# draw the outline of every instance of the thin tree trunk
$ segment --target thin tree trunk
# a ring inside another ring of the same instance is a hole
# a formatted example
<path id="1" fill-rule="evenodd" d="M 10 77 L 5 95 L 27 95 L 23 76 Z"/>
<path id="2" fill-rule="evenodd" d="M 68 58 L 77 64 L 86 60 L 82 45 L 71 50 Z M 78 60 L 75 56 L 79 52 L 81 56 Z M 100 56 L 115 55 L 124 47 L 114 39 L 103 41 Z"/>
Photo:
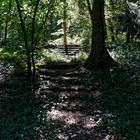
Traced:
<path id="1" fill-rule="evenodd" d="M 30 50 L 28 44 L 27 35 L 24 22 L 23 20 L 21 11 L 19 2 L 20 1 L 16 0 L 17 7 L 20 20 L 23 34 L 26 51 L 27 59 L 26 63 L 27 61 L 27 65 L 28 75 L 31 75 L 31 57 Z"/>
<path id="2" fill-rule="evenodd" d="M 110 29 L 111 35 L 111 41 L 114 42 L 115 42 L 114 29 L 113 25 Z"/>
<path id="3" fill-rule="evenodd" d="M 91 4 L 89 0 L 86 0 L 87 4 L 88 12 L 89 10 L 89 12 L 91 20 L 93 16 L 92 13 L 93 15 Z M 92 20 L 91 21 L 92 23 Z"/>
<path id="4" fill-rule="evenodd" d="M 33 77 L 35 78 L 36 69 L 35 68 L 35 63 L 34 56 L 35 46 L 34 39 L 35 27 L 35 23 L 36 15 L 39 3 L 40 0 L 37 0 L 35 7 L 34 13 L 32 21 L 32 30 L 31 34 L 32 32 L 31 43 L 31 55 L 33 70 Z"/>
<path id="5" fill-rule="evenodd" d="M 130 33 L 128 31 L 126 34 L 126 43 L 130 43 L 130 38 L 131 40 L 130 36 Z"/>
<path id="6" fill-rule="evenodd" d="M 8 25 L 10 13 L 12 5 L 12 0 L 10 0 L 9 3 L 9 7 L 6 18 L 5 27 L 4 41 L 4 43 L 6 43 L 7 37 Z"/>
<path id="7" fill-rule="evenodd" d="M 114 42 L 115 41 L 115 37 L 114 32 L 115 34 L 114 30 L 114 26 L 111 18 L 110 24 L 111 28 L 110 26 L 111 37 L 111 41 Z M 111 9 L 111 12 L 112 18 L 115 14 L 115 10 L 114 12 L 115 8 L 115 4 L 113 0 L 109 0 L 109 4 Z"/>
<path id="8" fill-rule="evenodd" d="M 68 54 L 67 41 L 67 24 L 66 20 L 67 16 L 66 11 L 67 11 L 66 7 L 67 9 L 67 4 L 66 0 L 64 0 L 64 7 L 63 11 L 64 9 L 63 14 L 64 18 L 63 16 L 63 21 L 64 35 L 64 45 L 66 54 Z"/>

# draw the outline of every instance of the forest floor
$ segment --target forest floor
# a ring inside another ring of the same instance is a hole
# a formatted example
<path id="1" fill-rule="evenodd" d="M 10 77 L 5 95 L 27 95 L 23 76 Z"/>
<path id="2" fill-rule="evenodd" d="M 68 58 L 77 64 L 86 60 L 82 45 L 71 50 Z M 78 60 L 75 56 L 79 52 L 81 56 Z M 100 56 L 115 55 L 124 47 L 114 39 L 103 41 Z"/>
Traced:
<path id="1" fill-rule="evenodd" d="M 133 69 L 127 69 L 117 68 L 112 69 L 111 78 L 109 80 L 104 78 L 104 73 L 86 71 L 83 67 L 81 63 L 64 62 L 60 61 L 61 62 L 51 62 L 40 66 L 38 72 L 38 81 L 35 86 L 30 79 L 26 78 L 24 74 L 16 73 L 16 69 L 13 67 L 7 67 L 1 71 L 1 78 L 0 87 L 0 101 L 1 105 L 0 112 L 0 140 L 124 140 L 140 140 L 139 130 L 140 132 L 140 114 L 139 110 L 140 104 L 139 100 L 140 98 L 140 85 L 138 75 L 135 78 L 133 74 Z M 8 75 L 3 73 L 5 70 Z"/>

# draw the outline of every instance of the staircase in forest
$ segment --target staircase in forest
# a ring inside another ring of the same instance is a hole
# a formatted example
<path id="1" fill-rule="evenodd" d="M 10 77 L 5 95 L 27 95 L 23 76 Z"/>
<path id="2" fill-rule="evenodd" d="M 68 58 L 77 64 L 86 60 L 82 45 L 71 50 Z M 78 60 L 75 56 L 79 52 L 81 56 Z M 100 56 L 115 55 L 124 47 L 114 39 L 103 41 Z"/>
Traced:
<path id="1" fill-rule="evenodd" d="M 45 49 L 49 49 L 49 48 L 53 49 L 57 48 L 61 53 L 72 56 L 75 55 L 80 52 L 81 49 L 80 45 L 67 45 L 66 47 L 63 45 L 45 45 L 44 47 Z M 67 50 L 66 51 L 66 49 L 67 49 Z"/>
<path id="2" fill-rule="evenodd" d="M 57 46 L 60 51 L 61 52 L 68 55 L 77 55 L 75 54 L 79 53 L 80 49 L 80 45 L 65 45 L 67 46 L 61 45 L 59 45 Z"/>
<path id="3" fill-rule="evenodd" d="M 64 133 L 60 133 L 57 137 L 58 140 L 93 140 L 93 138 L 102 139 L 103 135 L 100 133 L 96 132 L 96 128 L 101 126 L 100 125 L 102 124 L 102 120 L 100 116 L 100 112 L 92 113 L 96 110 L 93 109 L 99 110 L 100 108 L 98 100 L 101 94 L 97 89 L 95 86 L 87 87 L 85 84 L 87 83 L 88 79 L 85 78 L 87 73 L 81 66 L 81 64 L 74 63 L 60 62 L 56 62 L 52 63 L 46 63 L 46 65 L 44 65 L 40 66 L 40 72 L 39 70 L 40 80 L 40 86 L 39 90 L 36 95 L 39 100 L 44 111 L 47 115 L 47 116 L 46 120 L 51 120 L 49 121 L 55 120 L 63 122 L 62 124 L 55 125 L 56 129 L 62 129 L 59 131 Z M 44 135 L 44 138 L 47 138 L 44 133 L 40 135 Z M 52 134 L 54 133 L 52 132 L 48 132 Z"/>

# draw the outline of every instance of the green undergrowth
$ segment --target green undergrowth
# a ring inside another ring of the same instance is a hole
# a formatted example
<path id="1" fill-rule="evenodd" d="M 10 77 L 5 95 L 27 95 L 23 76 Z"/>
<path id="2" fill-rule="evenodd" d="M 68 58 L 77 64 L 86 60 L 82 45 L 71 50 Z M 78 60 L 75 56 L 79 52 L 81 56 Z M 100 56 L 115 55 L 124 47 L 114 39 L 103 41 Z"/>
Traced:
<path id="1" fill-rule="evenodd" d="M 37 106 L 35 106 L 35 100 L 33 96 L 32 88 L 30 80 L 24 77 L 9 76 L 0 86 L 1 88 L 1 99 L 0 97 L 1 106 L 0 111 L 1 109 L 1 115 L 2 115 L 0 120 L 1 128 L 0 135 L 2 140 L 26 139 L 29 137 L 34 137 L 33 131 L 34 132 L 35 131 L 34 129 L 37 124 L 36 120 L 38 119 L 36 118 L 37 112 Z"/>
<path id="2" fill-rule="evenodd" d="M 80 53 L 76 54 L 76 56 L 71 59 L 71 62 L 82 62 L 82 63 L 86 61 L 87 57 L 87 53 L 85 52 L 78 52 Z"/>
<path id="3" fill-rule="evenodd" d="M 139 140 L 140 138 L 140 110 L 139 112 L 140 104 L 140 62 L 140 51 L 138 47 L 139 46 L 136 46 L 132 47 L 132 44 L 128 44 L 130 45 L 125 45 L 118 48 L 114 49 L 114 51 L 116 54 L 116 59 L 121 65 L 120 67 L 116 67 L 108 69 L 108 75 L 106 75 L 105 71 L 95 71 L 88 73 L 87 77 L 88 81 L 85 85 L 87 87 L 94 85 L 96 87 L 98 87 L 98 90 L 102 91 L 102 95 L 100 100 L 101 104 L 100 103 L 102 110 L 103 124 L 101 129 L 104 129 L 108 134 L 112 135 L 116 135 L 121 137 L 121 139 L 132 140 Z"/>
<path id="4" fill-rule="evenodd" d="M 64 54 L 62 53 L 57 49 L 47 49 L 45 50 L 44 50 L 42 59 L 44 60 L 42 61 L 49 62 L 56 62 L 62 60 L 66 60 L 66 58 Z"/>
<path id="5" fill-rule="evenodd" d="M 140 132 L 140 114 L 139 110 L 140 104 L 139 100 L 140 100 L 140 80 L 139 78 L 139 82 L 135 76 L 135 80 L 134 78 L 130 76 L 129 71 L 122 71 L 120 70 L 119 72 L 114 71 L 114 77 L 112 77 L 112 81 L 113 80 L 109 85 L 109 83 L 104 86 L 103 89 L 102 103 L 103 111 L 107 112 L 113 115 L 113 117 L 111 118 L 105 118 L 106 120 L 104 124 L 108 132 L 114 134 L 119 134 L 125 137 L 130 140 L 135 140 L 140 139 L 139 130 Z"/>
<path id="6" fill-rule="evenodd" d="M 48 135 L 47 136 L 48 140 L 52 140 L 56 138 L 57 134 L 61 132 L 60 128 L 59 130 L 60 125 L 62 122 L 58 120 L 47 120 L 47 115 L 44 111 L 39 104 L 40 104 L 35 95 L 37 88 L 38 90 L 37 86 L 34 87 L 32 83 L 30 78 L 26 78 L 25 76 L 16 76 L 11 74 L 9 77 L 7 77 L 5 81 L 0 83 L 0 90 L 1 88 L 0 97 L 0 104 L 1 102 L 0 110 L 1 114 L 0 121 L 0 139 L 3 140 L 16 140 L 14 139 L 23 140 L 30 140 L 28 139 L 36 140 L 40 137 L 41 139 L 41 133 Z"/>
<path id="7" fill-rule="evenodd" d="M 139 71 L 135 72 L 132 76 L 129 70 L 125 70 L 121 68 L 113 68 L 111 72 L 111 78 L 109 77 L 106 79 L 104 79 L 104 72 L 100 71 L 91 73 L 86 76 L 87 82 L 84 87 L 89 87 L 93 86 L 98 90 L 102 92 L 102 94 L 99 100 L 101 108 L 101 114 L 103 121 L 103 123 L 100 129 L 103 130 L 110 135 L 114 135 L 119 136 L 123 139 L 130 140 L 139 140 L 140 138 L 140 133 L 139 135 L 140 129 L 140 110 L 139 112 L 140 104 L 140 78 L 137 77 L 137 73 L 139 73 Z"/>

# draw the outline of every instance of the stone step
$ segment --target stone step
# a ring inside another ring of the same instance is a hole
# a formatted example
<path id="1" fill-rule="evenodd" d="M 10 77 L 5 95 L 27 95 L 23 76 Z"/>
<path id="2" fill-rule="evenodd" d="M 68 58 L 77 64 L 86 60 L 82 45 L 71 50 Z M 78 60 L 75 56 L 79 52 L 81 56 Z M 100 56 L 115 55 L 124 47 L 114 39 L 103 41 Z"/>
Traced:
<path id="1" fill-rule="evenodd" d="M 48 80 L 44 80 L 40 82 L 40 85 L 48 85 L 48 83 L 49 83 L 53 85 L 53 84 L 61 86 L 67 86 L 65 87 L 72 86 L 79 86 L 83 85 L 83 81 L 79 80 L 62 80 L 58 79 L 58 80 L 50 78 L 52 79 Z"/>
<path id="2" fill-rule="evenodd" d="M 85 87 L 80 85 L 76 85 L 75 87 L 75 85 L 71 86 L 67 86 L 53 85 L 49 85 L 51 86 L 46 85 L 45 87 L 44 85 L 44 91 L 48 92 L 49 90 L 53 92 L 78 92 L 76 91 L 81 92 L 85 92 L 89 91 L 89 89 L 85 89 Z"/>
<path id="3" fill-rule="evenodd" d="M 53 77 L 49 75 L 48 76 L 44 75 L 40 75 L 40 79 L 44 80 L 43 81 L 47 80 L 52 81 L 56 81 L 69 82 L 76 81 L 80 81 L 82 80 L 78 77 L 74 77 L 62 76 Z"/>
<path id="4" fill-rule="evenodd" d="M 68 50 L 68 54 L 80 53 L 79 52 L 79 50 Z M 66 53 L 66 51 L 64 50 L 60 50 L 61 53 Z"/>
<path id="5" fill-rule="evenodd" d="M 41 74 L 39 75 L 43 77 L 43 75 L 54 77 L 54 76 L 57 77 L 61 77 L 59 78 L 63 77 L 67 77 L 66 78 L 68 77 L 68 79 L 71 77 L 81 77 L 82 75 L 82 77 L 87 73 L 83 72 L 58 72 L 52 71 L 46 70 L 48 71 L 40 71 L 37 73 Z"/>
<path id="6" fill-rule="evenodd" d="M 73 68 L 61 70 L 62 69 L 50 69 L 42 68 L 38 70 L 38 72 L 43 73 L 51 73 L 49 74 L 54 73 L 59 73 L 63 74 L 68 73 L 77 73 L 84 72 L 86 71 L 81 68 L 77 69 Z"/>
<path id="7" fill-rule="evenodd" d="M 81 66 L 83 64 L 77 63 L 65 63 L 61 62 L 63 63 L 57 62 L 53 62 L 55 63 L 50 62 L 50 64 L 48 61 L 47 63 L 42 65 L 38 66 L 38 68 L 43 68 L 52 69 L 56 70 L 55 69 L 67 70 L 65 69 L 77 68 Z"/>
<path id="8" fill-rule="evenodd" d="M 80 45 L 67 45 L 67 48 L 80 48 Z M 57 45 L 57 48 L 65 48 L 65 46 L 63 45 Z"/>
<path id="9" fill-rule="evenodd" d="M 80 48 L 70 47 L 72 48 L 66 48 L 69 50 L 80 50 Z M 65 50 L 65 48 L 61 47 L 57 49 L 59 49 L 62 50 L 60 49 Z"/>

